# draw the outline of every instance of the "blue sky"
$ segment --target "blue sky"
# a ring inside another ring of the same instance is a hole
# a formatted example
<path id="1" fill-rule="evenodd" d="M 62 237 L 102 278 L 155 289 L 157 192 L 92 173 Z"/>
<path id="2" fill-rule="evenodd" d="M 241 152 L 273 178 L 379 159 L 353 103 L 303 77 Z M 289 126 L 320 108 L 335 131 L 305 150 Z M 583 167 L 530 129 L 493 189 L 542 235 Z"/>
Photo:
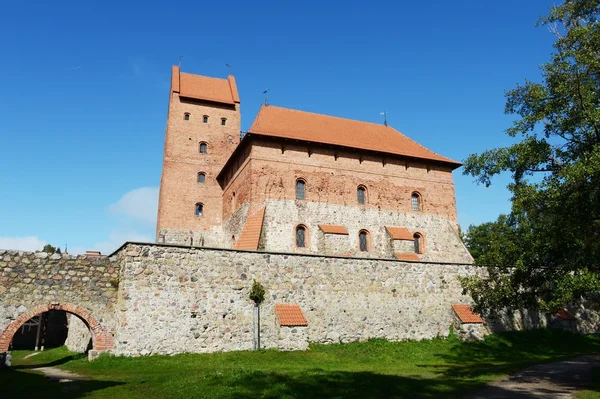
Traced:
<path id="1" fill-rule="evenodd" d="M 0 64 L 0 151 L 0 247 L 35 249 L 46 243 L 62 246 L 67 242 L 72 253 L 93 249 L 110 252 L 127 239 L 154 241 L 157 196 L 161 167 L 171 65 L 183 55 L 182 71 L 220 77 L 235 74 L 242 103 L 242 128 L 247 130 L 264 99 L 262 92 L 268 87 L 270 104 L 381 123 L 380 111 L 387 111 L 389 124 L 436 152 L 460 161 L 472 153 L 512 142 L 504 133 L 512 118 L 504 114 L 504 91 L 527 79 L 539 80 L 539 66 L 549 58 L 554 37 L 545 29 L 533 26 L 539 16 L 545 14 L 552 3 L 544 0 L 462 1 L 288 1 L 171 2 L 105 1 L 101 2 L 28 0 L 3 3 L 0 21 L 2 60 Z M 490 189 L 477 185 L 459 169 L 454 174 L 460 225 L 465 226 L 492 220 L 509 209 L 508 178 L 498 178 Z"/>

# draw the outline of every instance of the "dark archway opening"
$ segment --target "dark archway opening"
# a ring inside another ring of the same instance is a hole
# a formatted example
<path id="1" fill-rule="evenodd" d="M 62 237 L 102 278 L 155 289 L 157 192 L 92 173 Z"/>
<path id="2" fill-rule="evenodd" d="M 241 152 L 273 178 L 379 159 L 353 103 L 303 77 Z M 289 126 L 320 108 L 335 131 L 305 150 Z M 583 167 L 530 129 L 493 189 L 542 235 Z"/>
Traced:
<path id="1" fill-rule="evenodd" d="M 11 350 L 41 350 L 59 347 L 65 345 L 69 332 L 69 321 L 71 315 L 62 310 L 49 310 L 33 317 L 23 324 L 14 334 L 10 347 Z"/>

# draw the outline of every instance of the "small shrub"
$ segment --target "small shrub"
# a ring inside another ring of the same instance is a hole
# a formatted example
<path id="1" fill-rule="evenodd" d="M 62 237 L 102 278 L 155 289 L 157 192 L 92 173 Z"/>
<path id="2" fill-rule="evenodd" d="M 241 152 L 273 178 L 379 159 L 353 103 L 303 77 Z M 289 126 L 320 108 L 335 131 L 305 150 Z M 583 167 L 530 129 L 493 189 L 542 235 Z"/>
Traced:
<path id="1" fill-rule="evenodd" d="M 259 305 L 264 301 L 265 293 L 266 293 L 264 288 L 261 283 L 254 280 L 253 283 L 249 296 L 249 297 L 255 304 Z"/>

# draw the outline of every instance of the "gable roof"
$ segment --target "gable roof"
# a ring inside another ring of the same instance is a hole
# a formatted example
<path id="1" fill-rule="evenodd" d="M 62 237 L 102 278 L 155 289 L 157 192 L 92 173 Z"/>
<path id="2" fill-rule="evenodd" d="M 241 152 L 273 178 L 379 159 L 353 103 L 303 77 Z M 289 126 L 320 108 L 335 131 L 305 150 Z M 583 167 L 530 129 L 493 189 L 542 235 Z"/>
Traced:
<path id="1" fill-rule="evenodd" d="M 171 90 L 178 93 L 183 97 L 210 101 L 227 104 L 235 104 L 240 102 L 235 79 L 231 74 L 227 79 L 216 78 L 186 73 L 180 72 L 179 66 L 173 66 L 172 75 Z"/>
<path id="2" fill-rule="evenodd" d="M 449 158 L 437 154 L 414 141 L 393 128 L 384 125 L 284 108 L 270 105 L 263 105 L 248 132 L 255 134 L 341 146 L 357 149 L 368 150 L 428 160 L 432 160 L 449 164 L 454 168 L 458 168 L 461 164 Z"/>
<path id="3" fill-rule="evenodd" d="M 252 216 L 248 216 L 245 223 L 240 237 L 235 245 L 235 248 L 245 250 L 257 250 L 262 229 L 263 220 L 266 207 L 264 207 Z"/>
<path id="4" fill-rule="evenodd" d="M 386 229 L 388 233 L 393 240 L 407 240 L 414 241 L 414 237 L 409 231 L 407 228 L 403 227 L 385 226 Z"/>
<path id="5" fill-rule="evenodd" d="M 295 304 L 275 304 L 275 311 L 279 321 L 280 326 L 287 326 L 291 327 L 298 326 L 308 326 L 307 321 L 299 305 Z"/>

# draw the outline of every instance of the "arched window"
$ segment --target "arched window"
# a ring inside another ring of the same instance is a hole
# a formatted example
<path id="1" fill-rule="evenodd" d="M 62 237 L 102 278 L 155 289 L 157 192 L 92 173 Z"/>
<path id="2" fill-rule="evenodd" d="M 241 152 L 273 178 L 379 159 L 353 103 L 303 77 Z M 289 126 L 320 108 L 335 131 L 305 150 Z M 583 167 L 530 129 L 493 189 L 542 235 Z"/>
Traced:
<path id="1" fill-rule="evenodd" d="M 424 243 L 423 236 L 419 233 L 417 233 L 413 234 L 415 254 L 419 254 L 423 253 L 424 249 Z"/>
<path id="2" fill-rule="evenodd" d="M 298 179 L 296 182 L 296 199 L 299 200 L 303 200 L 305 197 L 305 181 L 301 179 Z"/>
<path id="3" fill-rule="evenodd" d="M 236 203 L 236 195 L 235 190 L 232 194 L 231 199 L 231 211 L 233 212 L 235 211 Z"/>
<path id="4" fill-rule="evenodd" d="M 188 112 L 184 113 L 184 120 L 188 121 L 189 119 L 190 121 L 190 113 L 186 113 Z"/>
<path id="5" fill-rule="evenodd" d="M 361 185 L 362 186 L 358 186 L 357 191 L 357 199 L 359 204 L 365 204 L 366 198 L 366 189 L 365 187 Z"/>
<path id="6" fill-rule="evenodd" d="M 306 227 L 302 225 L 298 225 L 296 228 L 295 234 L 296 246 L 300 248 L 302 248 L 306 247 L 306 236 L 307 234 Z"/>
<path id="7" fill-rule="evenodd" d="M 199 172 L 197 176 L 197 182 L 200 183 L 205 183 L 205 178 L 206 176 L 204 172 Z"/>
<path id="8" fill-rule="evenodd" d="M 413 192 L 411 196 L 411 209 L 414 211 L 420 211 L 422 210 L 422 206 L 421 195 L 417 192 Z"/>
<path id="9" fill-rule="evenodd" d="M 203 204 L 201 203 L 196 203 L 195 208 L 195 215 L 198 216 L 202 216 L 203 214 Z"/>
<path id="10" fill-rule="evenodd" d="M 369 251 L 369 235 L 368 231 L 362 229 L 359 233 L 359 248 L 361 252 L 365 252 Z"/>
<path id="11" fill-rule="evenodd" d="M 205 154 L 207 153 L 207 143 L 203 142 L 202 141 L 199 145 L 199 152 Z"/>
<path id="12" fill-rule="evenodd" d="M 203 118 L 203 123 L 208 123 L 208 121 L 209 117 L 206 115 L 204 115 Z"/>
<path id="13" fill-rule="evenodd" d="M 221 125 L 224 126 L 226 125 L 227 121 L 227 119 L 225 118 L 221 118 Z"/>

